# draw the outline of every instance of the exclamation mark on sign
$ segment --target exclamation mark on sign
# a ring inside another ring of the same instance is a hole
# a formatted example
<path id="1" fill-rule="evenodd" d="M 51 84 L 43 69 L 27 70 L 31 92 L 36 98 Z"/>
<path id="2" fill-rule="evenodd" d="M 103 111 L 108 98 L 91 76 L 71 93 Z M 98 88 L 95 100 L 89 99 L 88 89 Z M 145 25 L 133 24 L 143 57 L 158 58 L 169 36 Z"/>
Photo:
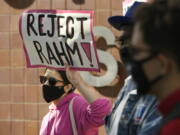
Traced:
<path id="1" fill-rule="evenodd" d="M 85 53 L 91 64 L 90 65 L 92 68 L 93 66 L 92 61 L 91 52 L 90 43 L 84 42 L 82 42 L 81 45 Z"/>

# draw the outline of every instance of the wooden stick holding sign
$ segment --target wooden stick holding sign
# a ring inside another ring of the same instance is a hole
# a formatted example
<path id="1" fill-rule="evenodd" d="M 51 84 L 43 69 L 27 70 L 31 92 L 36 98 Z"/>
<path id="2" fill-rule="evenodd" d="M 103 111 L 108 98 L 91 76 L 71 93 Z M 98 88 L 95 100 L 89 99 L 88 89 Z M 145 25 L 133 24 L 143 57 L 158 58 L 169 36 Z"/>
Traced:
<path id="1" fill-rule="evenodd" d="M 26 57 L 27 65 L 29 67 L 45 67 L 59 69 L 64 70 L 67 63 L 72 69 L 84 71 L 99 71 L 99 62 L 95 45 L 95 43 L 92 31 L 93 23 L 93 16 L 94 12 L 92 11 L 56 10 L 30 10 L 25 12 L 24 12 L 20 18 L 19 24 L 21 36 L 23 40 L 24 44 L 24 49 Z"/>

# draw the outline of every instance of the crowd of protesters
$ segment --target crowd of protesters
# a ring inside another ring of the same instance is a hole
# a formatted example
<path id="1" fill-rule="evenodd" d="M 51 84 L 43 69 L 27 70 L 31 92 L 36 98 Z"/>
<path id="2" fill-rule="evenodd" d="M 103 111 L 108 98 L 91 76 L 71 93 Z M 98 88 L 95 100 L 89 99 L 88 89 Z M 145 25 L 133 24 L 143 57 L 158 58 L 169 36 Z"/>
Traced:
<path id="1" fill-rule="evenodd" d="M 41 135 L 98 135 L 98 127 L 104 124 L 108 135 L 180 135 L 180 0 L 155 0 L 153 1 L 144 3 L 135 1 L 133 5 L 129 8 L 124 16 L 111 16 L 108 20 L 113 27 L 122 32 L 119 38 L 120 52 L 121 58 L 128 73 L 129 74 L 125 81 L 124 85 L 117 96 L 117 99 L 112 108 L 109 100 L 103 98 L 96 92 L 95 88 L 90 86 L 83 80 L 78 72 L 72 70 L 67 67 L 65 71 L 59 71 L 48 69 L 47 68 L 45 73 L 41 78 L 44 99 L 48 102 L 51 102 L 50 110 L 43 120 L 40 132 Z M 81 92 L 82 96 L 78 95 L 73 92 L 76 87 Z"/>

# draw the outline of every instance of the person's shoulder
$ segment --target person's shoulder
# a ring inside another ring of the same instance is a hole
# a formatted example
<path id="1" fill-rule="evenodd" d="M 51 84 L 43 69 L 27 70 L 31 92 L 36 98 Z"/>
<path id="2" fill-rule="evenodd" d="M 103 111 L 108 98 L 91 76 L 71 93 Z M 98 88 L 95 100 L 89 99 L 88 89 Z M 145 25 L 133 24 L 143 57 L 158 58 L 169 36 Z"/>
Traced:
<path id="1" fill-rule="evenodd" d="M 74 96 L 74 103 L 76 104 L 87 103 L 86 99 L 81 95 L 80 94 L 76 94 L 76 96 Z"/>
<path id="2" fill-rule="evenodd" d="M 170 121 L 166 124 L 165 125 L 164 127 L 172 129 L 172 128 L 176 128 L 179 127 L 178 131 L 179 130 L 180 132 L 180 118 L 175 118 L 177 119 L 174 119 Z"/>
<path id="3" fill-rule="evenodd" d="M 162 127 L 161 132 L 161 134 L 159 135 L 180 135 L 180 118 L 178 118 L 170 121 Z"/>
<path id="4" fill-rule="evenodd" d="M 47 113 L 43 116 L 42 121 L 45 121 L 43 122 L 48 121 L 50 113 L 49 112 Z"/>

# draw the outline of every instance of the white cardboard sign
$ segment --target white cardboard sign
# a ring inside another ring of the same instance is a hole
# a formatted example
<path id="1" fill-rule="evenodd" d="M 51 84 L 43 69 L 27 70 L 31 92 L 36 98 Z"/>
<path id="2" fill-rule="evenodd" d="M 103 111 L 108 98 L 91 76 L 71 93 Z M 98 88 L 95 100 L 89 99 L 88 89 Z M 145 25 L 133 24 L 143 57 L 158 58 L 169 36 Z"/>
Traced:
<path id="1" fill-rule="evenodd" d="M 21 36 L 23 40 L 24 44 L 24 49 L 26 57 L 27 66 L 32 68 L 37 67 L 45 67 L 59 69 L 64 69 L 67 63 L 72 69 L 84 71 L 99 71 L 99 63 L 92 30 L 93 26 L 93 18 L 94 12 L 90 11 L 60 10 L 30 10 L 25 12 L 24 12 L 20 18 L 20 22 L 19 24 Z"/>

